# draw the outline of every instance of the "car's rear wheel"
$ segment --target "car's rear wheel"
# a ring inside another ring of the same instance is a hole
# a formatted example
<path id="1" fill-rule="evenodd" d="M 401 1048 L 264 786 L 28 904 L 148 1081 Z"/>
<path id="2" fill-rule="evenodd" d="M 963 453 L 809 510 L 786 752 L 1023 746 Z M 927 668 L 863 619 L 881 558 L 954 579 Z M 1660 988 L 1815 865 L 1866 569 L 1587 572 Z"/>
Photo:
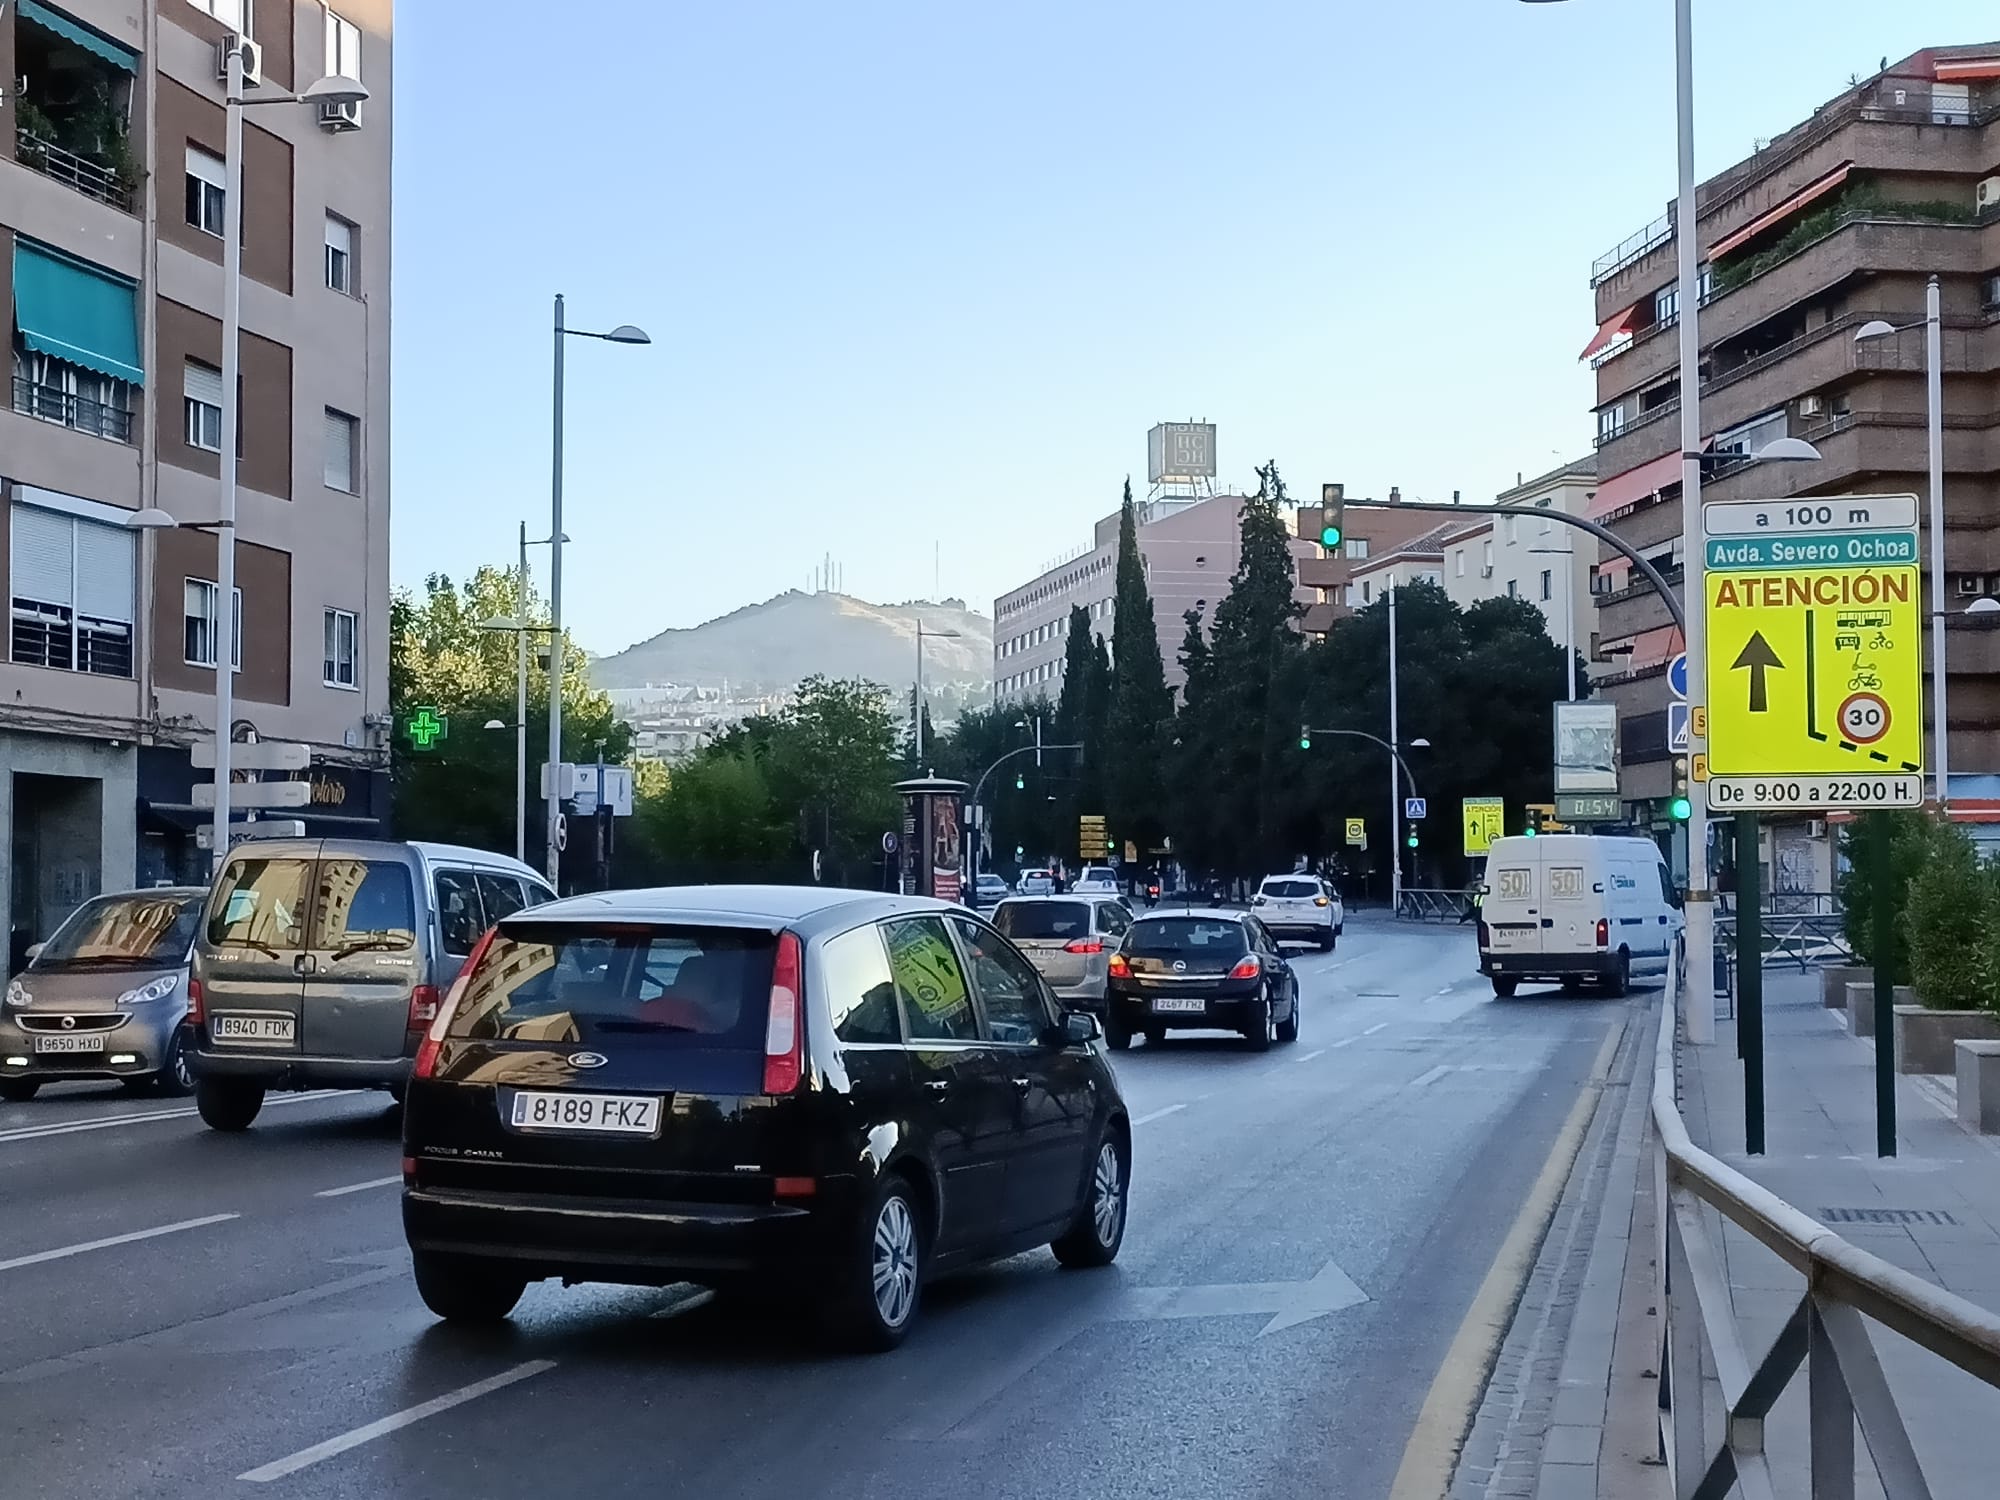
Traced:
<path id="1" fill-rule="evenodd" d="M 183 1097 L 194 1089 L 194 1080 L 184 1045 L 184 1034 L 178 1027 L 171 1037 L 165 1058 L 159 1071 L 151 1081 L 162 1094 L 174 1097 Z"/>
<path id="2" fill-rule="evenodd" d="M 525 1291 L 526 1278 L 475 1258 L 416 1251 L 412 1253 L 414 1276 L 420 1297 L 429 1310 L 445 1321 L 468 1323 L 497 1323 L 507 1318 Z"/>
<path id="3" fill-rule="evenodd" d="M 1573 995 L 1579 993 L 1583 987 L 1583 981 L 1579 978 L 1572 975 L 1561 980 L 1561 989 L 1564 994 Z"/>
<path id="4" fill-rule="evenodd" d="M 232 1133 L 244 1131 L 255 1121 L 264 1101 L 265 1091 L 261 1086 L 234 1081 L 205 1079 L 197 1081 L 195 1091 L 197 1108 L 201 1118 L 213 1130 Z"/>
<path id="5" fill-rule="evenodd" d="M 1491 982 L 1494 993 L 1498 998 L 1512 998 L 1516 993 L 1519 981 L 1515 978 L 1496 976 L 1492 976 Z"/>
<path id="6" fill-rule="evenodd" d="M 915 1320 L 921 1297 L 924 1249 L 923 1225 L 914 1194 L 905 1179 L 893 1173 L 884 1176 L 857 1223 L 855 1237 L 836 1275 L 835 1295 L 827 1310 L 830 1329 L 842 1344 L 861 1352 L 885 1352 L 900 1344 Z"/>
<path id="7" fill-rule="evenodd" d="M 1145 1029 L 1144 1034 L 1148 1047 L 1158 1047 L 1164 1045 L 1167 1034 L 1166 1029 L 1161 1026 L 1149 1026 Z"/>
<path id="8" fill-rule="evenodd" d="M 1129 1176 L 1129 1155 L 1123 1134 L 1115 1126 L 1107 1128 L 1098 1145 L 1075 1221 L 1050 1247 L 1061 1265 L 1071 1268 L 1093 1268 L 1110 1264 L 1119 1252 L 1125 1225 Z"/>
<path id="9" fill-rule="evenodd" d="M 1275 1031 L 1276 1039 L 1281 1043 L 1294 1043 L 1298 1040 L 1300 1023 L 1299 1008 L 1299 999 L 1296 989 L 1293 990 L 1286 1019 L 1276 1024 Z"/>
<path id="10" fill-rule="evenodd" d="M 1630 986 L 1630 962 L 1629 955 L 1621 950 L 1604 982 L 1605 990 L 1608 995 L 1615 998 L 1623 997 L 1628 993 Z"/>
<path id="11" fill-rule="evenodd" d="M 1115 1007 L 1107 1012 L 1104 1028 L 1106 1042 L 1110 1050 L 1121 1051 L 1129 1049 L 1133 1035 L 1130 1023 L 1119 1016 Z"/>
<path id="12" fill-rule="evenodd" d="M 40 1081 L 31 1079 L 0 1079 L 0 1100 L 13 1103 L 28 1102 L 36 1096 L 40 1086 Z"/>
<path id="13" fill-rule="evenodd" d="M 1259 994 L 1259 998 L 1248 1006 L 1248 1021 L 1243 1030 L 1253 1050 L 1264 1051 L 1270 1048 L 1274 1039 L 1273 1007 L 1268 988 Z"/>
<path id="14" fill-rule="evenodd" d="M 1337 937 L 1335 930 L 1330 926 L 1318 941 L 1317 946 L 1320 952 L 1331 952 L 1335 949 Z"/>

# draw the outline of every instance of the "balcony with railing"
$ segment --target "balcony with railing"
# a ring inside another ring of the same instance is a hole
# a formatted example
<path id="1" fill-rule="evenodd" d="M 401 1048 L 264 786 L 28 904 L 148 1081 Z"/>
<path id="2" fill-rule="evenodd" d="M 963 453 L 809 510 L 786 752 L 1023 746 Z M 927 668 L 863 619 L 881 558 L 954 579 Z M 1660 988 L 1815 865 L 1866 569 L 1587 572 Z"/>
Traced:
<path id="1" fill-rule="evenodd" d="M 51 384 L 37 382 L 17 374 L 12 380 L 13 410 L 18 413 L 114 442 L 131 444 L 133 416 L 127 407 Z"/>
<path id="2" fill-rule="evenodd" d="M 133 149 L 130 127 L 132 84 L 138 56 L 38 0 L 22 0 L 0 24 L 15 24 L 15 69 L 21 84 L 15 96 L 15 161 L 97 201 L 130 214 L 142 173 Z"/>

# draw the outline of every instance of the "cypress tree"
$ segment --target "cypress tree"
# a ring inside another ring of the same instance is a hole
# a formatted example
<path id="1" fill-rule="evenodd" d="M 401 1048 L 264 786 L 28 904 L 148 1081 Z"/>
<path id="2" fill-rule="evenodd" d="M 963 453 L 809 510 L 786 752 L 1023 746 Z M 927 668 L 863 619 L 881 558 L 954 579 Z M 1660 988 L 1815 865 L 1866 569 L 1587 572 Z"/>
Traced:
<path id="1" fill-rule="evenodd" d="M 1136 534 L 1136 517 L 1129 478 L 1125 482 L 1121 511 L 1114 611 L 1110 705 L 1106 739 L 1108 812 L 1114 834 L 1137 844 L 1143 856 L 1166 832 L 1164 755 L 1174 700 L 1165 680 L 1154 614 Z"/>

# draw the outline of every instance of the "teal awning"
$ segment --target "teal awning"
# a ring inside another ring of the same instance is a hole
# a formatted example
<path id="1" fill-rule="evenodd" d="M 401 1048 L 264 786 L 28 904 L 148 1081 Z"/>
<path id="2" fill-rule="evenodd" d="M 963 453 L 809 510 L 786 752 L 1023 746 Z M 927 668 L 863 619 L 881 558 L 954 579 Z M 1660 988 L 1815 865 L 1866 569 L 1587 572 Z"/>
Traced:
<path id="1" fill-rule="evenodd" d="M 13 275 L 16 324 L 27 348 L 136 385 L 143 385 L 137 329 L 136 288 L 132 282 L 51 249 L 43 248 L 16 236 Z"/>
<path id="2" fill-rule="evenodd" d="M 139 54 L 102 36 L 37 0 L 17 0 L 18 17 L 39 26 L 128 73 L 137 74 Z"/>

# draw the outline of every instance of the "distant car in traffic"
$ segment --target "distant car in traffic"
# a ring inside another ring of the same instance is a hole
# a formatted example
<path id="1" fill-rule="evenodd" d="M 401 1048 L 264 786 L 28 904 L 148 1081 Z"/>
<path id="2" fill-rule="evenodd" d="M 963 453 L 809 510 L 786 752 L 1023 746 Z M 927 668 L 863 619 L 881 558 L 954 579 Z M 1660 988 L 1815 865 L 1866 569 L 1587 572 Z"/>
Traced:
<path id="1" fill-rule="evenodd" d="M 97 896 L 72 912 L 47 941 L 30 947 L 28 967 L 8 983 L 0 1010 L 0 1098 L 12 1102 L 31 1100 L 44 1083 L 76 1079 L 116 1079 L 135 1092 L 152 1088 L 176 1095 L 192 1087 L 181 1022 L 187 1013 L 190 956 L 206 891 L 199 887 L 162 887 Z"/>
<path id="2" fill-rule="evenodd" d="M 1277 1041 L 1294 1042 L 1299 1034 L 1299 995 L 1296 977 L 1271 934 L 1255 915 L 1242 911 L 1192 908 L 1144 913 L 1135 921 L 1108 967 L 1109 1001 L 1105 1029 L 1108 1045 L 1116 1051 L 1128 1047 L 1134 1034 L 1143 1034 L 1152 1046 L 1173 1029 L 1226 1029 L 1240 1031 L 1258 1051 Z"/>
<path id="3" fill-rule="evenodd" d="M 268 1089 L 380 1088 L 400 1100 L 422 1035 L 436 1015 L 442 993 L 492 922 L 554 896 L 539 874 L 506 856 L 451 845 L 338 839 L 270 840 L 239 843 L 216 878 L 196 944 L 188 1021 L 197 1107 L 204 1122 L 219 1131 L 244 1131 L 257 1118 Z"/>
<path id="4" fill-rule="evenodd" d="M 1087 1008 L 1100 1015 L 1105 1013 L 1110 959 L 1134 920 L 1128 908 L 1117 897 L 1079 891 L 1075 894 L 1043 897 L 1011 897 L 997 905 L 991 917 L 997 929 L 1027 956 L 1063 1003 Z"/>
<path id="5" fill-rule="evenodd" d="M 1344 910 L 1339 897 L 1326 883 L 1312 874 L 1297 873 L 1265 877 L 1252 899 L 1252 908 L 1275 938 L 1312 942 L 1322 951 L 1331 951 L 1344 928 Z"/>
<path id="6" fill-rule="evenodd" d="M 1117 873 L 1112 867 L 1101 865 L 1084 866 L 1071 888 L 1074 893 L 1096 893 L 1117 895 L 1121 892 Z"/>
<path id="7" fill-rule="evenodd" d="M 1015 890 L 1020 895 L 1049 895 L 1055 890 L 1055 879 L 1052 871 L 1044 868 L 1023 870 L 1017 880 Z"/>
<path id="8" fill-rule="evenodd" d="M 875 1350 L 895 1346 L 913 1325 L 924 1283 L 933 1273 L 1046 1244 L 1066 1267 L 1108 1265 L 1123 1241 L 1131 1126 L 1094 1017 L 1061 1009 L 1034 969 L 994 928 L 960 907 L 922 898 L 812 888 L 714 886 L 581 896 L 505 919 L 486 937 L 422 1043 L 405 1107 L 403 1216 L 420 1297 L 446 1320 L 502 1320 L 531 1281 L 549 1278 L 654 1285 L 691 1281 L 728 1291 L 816 1300 L 843 1341 Z"/>
<path id="9" fill-rule="evenodd" d="M 1008 896 L 1010 888 L 1004 878 L 993 874 L 981 874 L 976 878 L 973 904 L 977 910 L 989 910 Z"/>

